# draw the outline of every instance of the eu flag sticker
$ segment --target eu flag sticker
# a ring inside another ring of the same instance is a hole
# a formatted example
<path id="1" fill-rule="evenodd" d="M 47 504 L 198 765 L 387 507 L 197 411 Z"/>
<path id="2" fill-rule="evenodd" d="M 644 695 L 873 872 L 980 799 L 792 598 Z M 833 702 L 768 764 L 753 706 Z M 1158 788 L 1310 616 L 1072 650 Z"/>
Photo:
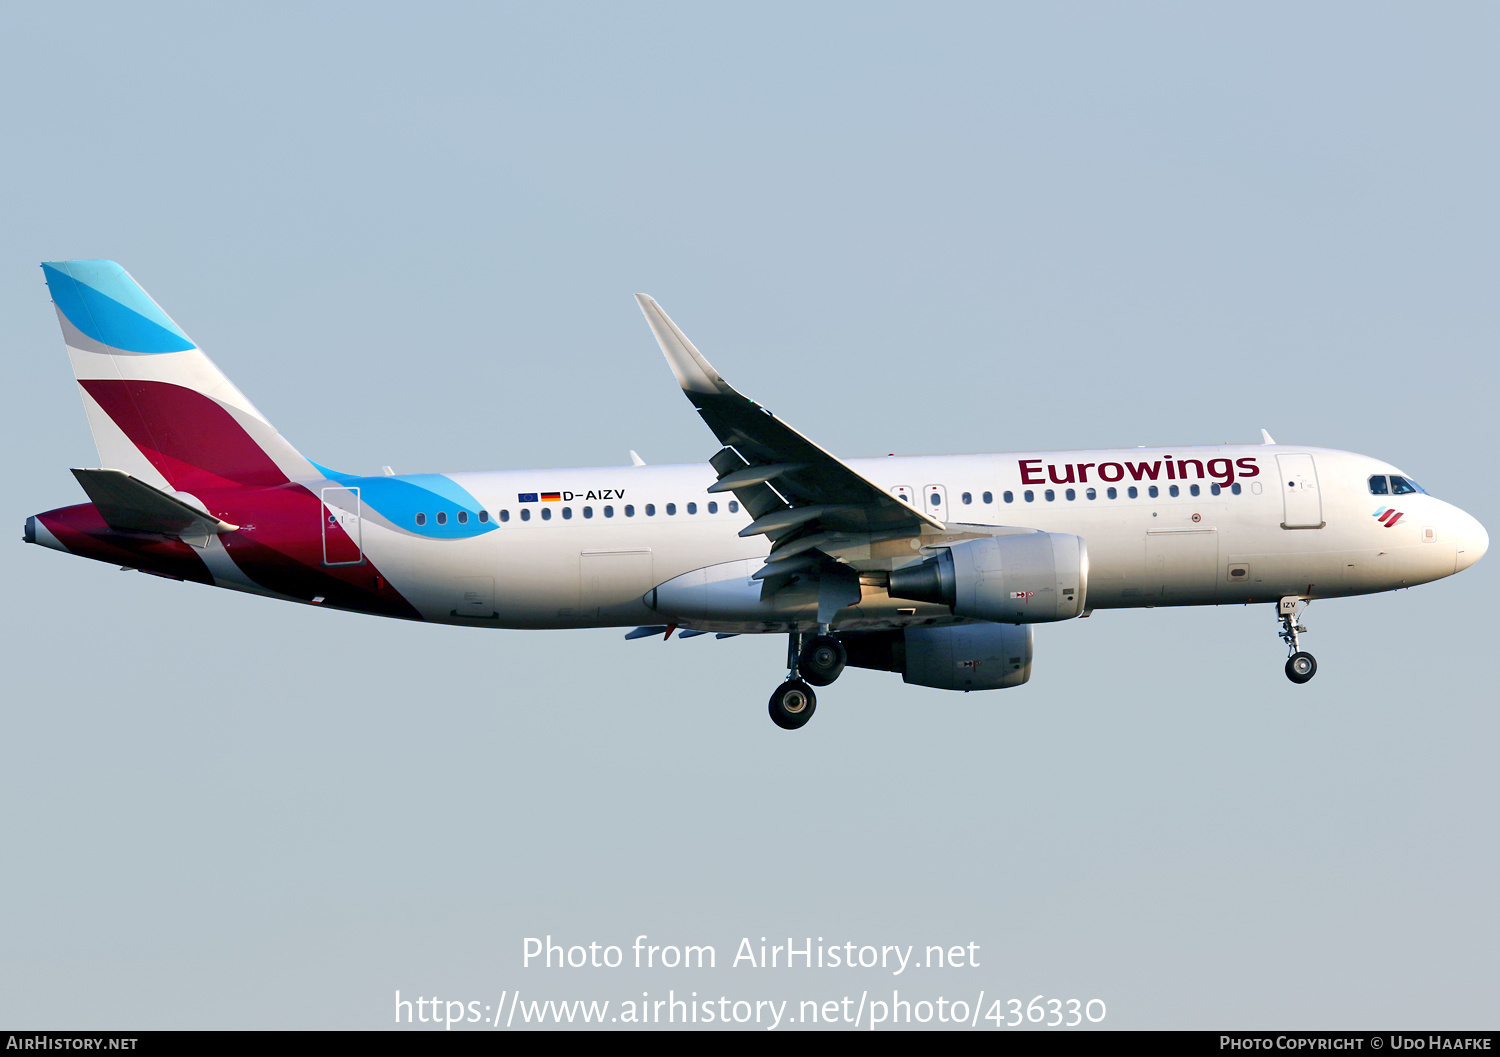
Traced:
<path id="1" fill-rule="evenodd" d="M 518 502 L 523 503 L 534 503 L 539 501 L 538 493 L 520 493 L 518 496 Z"/>

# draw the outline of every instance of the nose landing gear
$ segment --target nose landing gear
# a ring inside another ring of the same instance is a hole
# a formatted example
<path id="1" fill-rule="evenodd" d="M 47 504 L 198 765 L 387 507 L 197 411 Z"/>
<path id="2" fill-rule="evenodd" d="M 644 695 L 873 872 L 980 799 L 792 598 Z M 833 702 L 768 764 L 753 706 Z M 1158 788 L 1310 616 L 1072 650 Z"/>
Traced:
<path id="1" fill-rule="evenodd" d="M 1297 596 L 1286 596 L 1281 599 L 1278 606 L 1279 618 L 1282 628 L 1278 636 L 1288 645 L 1289 655 L 1284 671 L 1290 681 L 1299 684 L 1307 683 L 1316 673 L 1317 663 L 1311 654 L 1300 650 L 1298 634 L 1307 633 L 1307 627 L 1300 625 L 1300 619 L 1310 602 Z"/>

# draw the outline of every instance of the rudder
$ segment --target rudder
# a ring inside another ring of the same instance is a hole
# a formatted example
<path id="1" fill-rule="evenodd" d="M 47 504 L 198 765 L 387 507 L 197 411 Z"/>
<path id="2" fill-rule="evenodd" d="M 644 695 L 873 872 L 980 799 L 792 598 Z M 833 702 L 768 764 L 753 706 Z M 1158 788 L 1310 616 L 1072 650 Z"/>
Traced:
<path id="1" fill-rule="evenodd" d="M 265 486 L 321 477 L 119 264 L 104 260 L 46 262 L 42 265 L 103 467 L 121 470 L 157 487 L 181 492 L 238 485 Z"/>

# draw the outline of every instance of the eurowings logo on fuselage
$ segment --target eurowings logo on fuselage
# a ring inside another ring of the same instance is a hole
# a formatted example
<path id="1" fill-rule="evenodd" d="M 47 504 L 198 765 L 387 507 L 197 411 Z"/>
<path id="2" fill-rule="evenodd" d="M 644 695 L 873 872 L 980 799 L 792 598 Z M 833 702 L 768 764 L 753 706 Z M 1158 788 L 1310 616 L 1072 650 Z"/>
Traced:
<path id="1" fill-rule="evenodd" d="M 1404 513 L 1388 507 L 1382 507 L 1375 511 L 1372 515 L 1387 528 L 1394 526 Z"/>
<path id="2" fill-rule="evenodd" d="M 1095 480 L 1108 483 L 1120 482 L 1128 476 L 1133 481 L 1190 480 L 1189 467 L 1194 480 L 1210 480 L 1225 487 L 1233 485 L 1238 477 L 1247 478 L 1259 476 L 1260 468 L 1254 456 L 1235 459 L 1159 458 L 1150 461 L 1120 461 L 1053 464 L 1047 462 L 1044 474 L 1042 459 L 1026 459 L 1018 461 L 1022 485 L 1089 483 L 1088 470 L 1094 469 Z"/>

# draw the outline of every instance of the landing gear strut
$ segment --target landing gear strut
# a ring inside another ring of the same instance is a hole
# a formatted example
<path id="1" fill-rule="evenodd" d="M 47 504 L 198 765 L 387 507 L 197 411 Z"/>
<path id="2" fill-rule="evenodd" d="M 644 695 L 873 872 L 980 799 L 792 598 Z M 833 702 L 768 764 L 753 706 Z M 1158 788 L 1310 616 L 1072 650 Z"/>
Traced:
<path id="1" fill-rule="evenodd" d="M 1298 684 L 1306 683 L 1316 674 L 1317 666 L 1315 659 L 1311 654 L 1300 650 L 1298 634 L 1307 633 L 1307 627 L 1300 625 L 1300 619 L 1310 602 L 1295 596 L 1286 596 L 1280 600 L 1278 608 L 1279 619 L 1282 626 L 1279 636 L 1287 645 L 1290 654 L 1285 666 L 1285 672 L 1289 680 Z"/>
<path id="2" fill-rule="evenodd" d="M 847 657 L 841 642 L 826 633 L 826 628 L 822 634 L 809 637 L 800 632 L 789 633 L 787 661 L 788 678 L 771 696 L 767 710 L 773 722 L 782 729 L 795 730 L 806 724 L 816 709 L 816 698 L 811 685 L 824 686 L 833 682 L 843 670 Z"/>

